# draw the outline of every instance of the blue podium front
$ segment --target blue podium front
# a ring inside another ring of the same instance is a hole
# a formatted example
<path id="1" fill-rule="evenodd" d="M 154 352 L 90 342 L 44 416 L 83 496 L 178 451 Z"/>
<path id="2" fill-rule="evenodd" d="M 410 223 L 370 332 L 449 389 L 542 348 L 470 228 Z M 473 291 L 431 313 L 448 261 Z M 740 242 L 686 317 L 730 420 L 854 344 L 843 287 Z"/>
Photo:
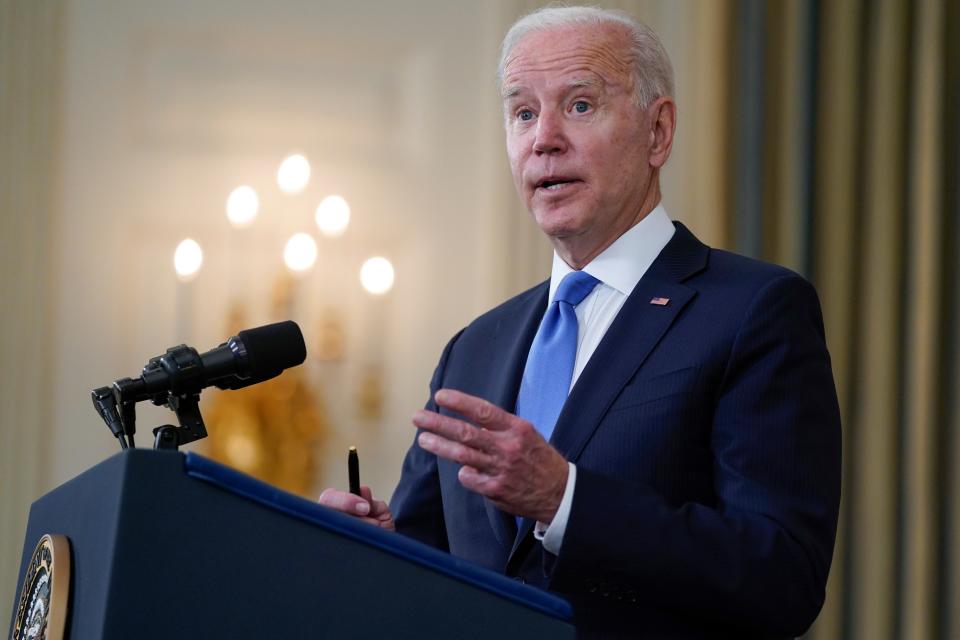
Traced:
<path id="1" fill-rule="evenodd" d="M 66 635 L 71 638 L 520 638 L 574 638 L 571 609 L 566 601 L 403 537 L 366 525 L 193 454 L 141 449 L 119 453 L 37 500 L 31 508 L 20 577 L 38 540 L 45 534 L 64 534 L 70 541 L 72 562 Z"/>

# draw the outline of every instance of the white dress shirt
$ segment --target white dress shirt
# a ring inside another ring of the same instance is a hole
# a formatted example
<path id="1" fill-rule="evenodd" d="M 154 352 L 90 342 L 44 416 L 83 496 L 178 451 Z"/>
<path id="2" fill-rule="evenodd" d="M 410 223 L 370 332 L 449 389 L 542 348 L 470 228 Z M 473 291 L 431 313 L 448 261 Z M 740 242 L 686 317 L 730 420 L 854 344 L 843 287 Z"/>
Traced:
<path id="1" fill-rule="evenodd" d="M 575 309 L 578 322 L 578 339 L 575 363 L 571 383 L 571 389 L 628 297 L 638 282 L 672 237 L 675 229 L 662 204 L 658 204 L 652 211 L 582 269 L 601 281 Z M 576 479 L 576 466 L 569 462 L 569 474 L 562 500 L 551 524 L 536 523 L 534 534 L 548 552 L 559 554 L 571 507 Z M 572 269 L 554 252 L 548 304 L 552 302 L 561 281 Z"/>

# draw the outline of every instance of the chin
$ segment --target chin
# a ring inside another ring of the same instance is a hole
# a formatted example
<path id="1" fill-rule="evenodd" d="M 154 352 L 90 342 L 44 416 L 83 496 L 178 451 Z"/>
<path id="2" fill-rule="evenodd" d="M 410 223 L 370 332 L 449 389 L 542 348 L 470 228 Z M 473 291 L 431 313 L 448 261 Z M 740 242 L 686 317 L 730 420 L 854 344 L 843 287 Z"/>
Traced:
<path id="1" fill-rule="evenodd" d="M 575 215 L 567 212 L 552 210 L 550 211 L 534 211 L 533 216 L 536 223 L 543 233 L 552 238 L 564 238 L 580 234 L 584 224 L 583 217 L 579 215 Z"/>

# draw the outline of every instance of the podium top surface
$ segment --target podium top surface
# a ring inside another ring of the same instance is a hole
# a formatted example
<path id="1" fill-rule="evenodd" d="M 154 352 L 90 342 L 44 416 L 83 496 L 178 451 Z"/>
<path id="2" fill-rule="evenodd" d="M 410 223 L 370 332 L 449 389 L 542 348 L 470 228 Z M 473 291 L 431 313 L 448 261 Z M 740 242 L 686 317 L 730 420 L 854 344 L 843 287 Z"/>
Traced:
<path id="1" fill-rule="evenodd" d="M 213 484 L 225 490 L 287 515 L 307 522 L 342 536 L 357 540 L 397 556 L 553 617 L 568 621 L 573 617 L 572 607 L 566 600 L 522 583 L 399 534 L 388 532 L 280 489 L 192 452 L 184 453 L 186 473 L 190 476 Z"/>

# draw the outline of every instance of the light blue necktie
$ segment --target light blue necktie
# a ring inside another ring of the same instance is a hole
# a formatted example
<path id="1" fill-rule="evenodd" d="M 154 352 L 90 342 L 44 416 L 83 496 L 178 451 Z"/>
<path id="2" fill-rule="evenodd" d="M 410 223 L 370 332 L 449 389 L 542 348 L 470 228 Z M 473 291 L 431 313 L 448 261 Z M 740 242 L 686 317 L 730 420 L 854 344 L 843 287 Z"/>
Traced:
<path id="1" fill-rule="evenodd" d="M 564 277 L 551 304 L 545 314 L 532 344 L 527 360 L 517 401 L 517 415 L 531 422 L 542 436 L 549 441 L 569 391 L 575 364 L 578 335 L 578 323 L 574 308 L 588 295 L 600 281 L 583 271 L 573 271 Z"/>

